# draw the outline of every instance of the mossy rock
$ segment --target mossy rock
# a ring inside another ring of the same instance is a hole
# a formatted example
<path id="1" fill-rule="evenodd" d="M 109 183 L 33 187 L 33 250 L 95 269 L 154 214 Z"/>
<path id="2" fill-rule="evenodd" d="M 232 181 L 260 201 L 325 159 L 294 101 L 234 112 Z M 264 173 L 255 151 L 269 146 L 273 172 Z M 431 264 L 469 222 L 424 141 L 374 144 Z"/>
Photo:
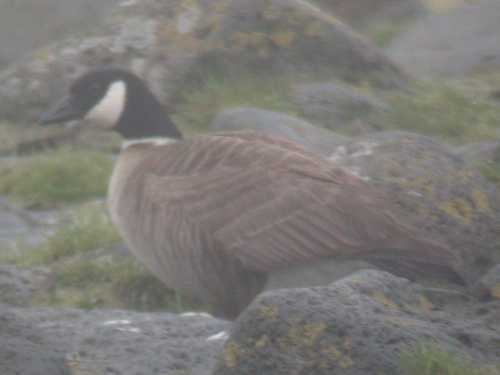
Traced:
<path id="1" fill-rule="evenodd" d="M 495 185 L 489 181 L 472 165 L 466 162 L 441 145 L 424 136 L 403 132 L 378 132 L 356 138 L 337 150 L 331 159 L 363 176 L 389 199 L 396 203 L 401 209 L 398 214 L 406 224 L 420 230 L 423 235 L 445 242 L 451 247 L 459 251 L 464 262 L 464 272 L 469 281 L 474 282 L 500 261 L 500 196 Z"/>

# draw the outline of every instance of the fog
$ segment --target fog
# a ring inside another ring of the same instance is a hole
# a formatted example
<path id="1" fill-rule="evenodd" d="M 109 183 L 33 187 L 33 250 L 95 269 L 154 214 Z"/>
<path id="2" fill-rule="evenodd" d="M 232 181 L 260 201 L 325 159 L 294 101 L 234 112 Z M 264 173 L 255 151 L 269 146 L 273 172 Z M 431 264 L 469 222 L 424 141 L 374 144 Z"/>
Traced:
<path id="1" fill-rule="evenodd" d="M 28 0 L 0 0 L 0 70 L 13 63 L 24 55 L 52 42 L 63 39 L 69 35 L 89 31 L 97 27 L 109 12 L 113 5 L 119 2 L 119 0 L 51 0 L 38 1 Z"/>

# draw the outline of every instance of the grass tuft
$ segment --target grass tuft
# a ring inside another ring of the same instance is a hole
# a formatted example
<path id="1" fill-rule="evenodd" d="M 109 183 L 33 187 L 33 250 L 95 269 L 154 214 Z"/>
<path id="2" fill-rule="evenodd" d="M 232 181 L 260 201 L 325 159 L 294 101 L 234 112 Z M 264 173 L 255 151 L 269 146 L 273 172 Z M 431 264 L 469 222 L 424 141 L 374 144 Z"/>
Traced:
<path id="1" fill-rule="evenodd" d="M 409 349 L 401 352 L 398 362 L 402 370 L 402 375 L 499 375 L 500 368 L 475 363 L 471 359 L 467 358 L 448 349 L 437 343 L 422 341 Z"/>
<path id="2" fill-rule="evenodd" d="M 258 108 L 278 111 L 291 114 L 296 113 L 293 107 L 287 100 L 292 88 L 292 79 L 283 77 L 258 77 L 247 74 L 223 76 L 211 73 L 206 75 L 202 83 L 197 82 L 186 85 L 181 91 L 182 100 L 175 108 L 175 119 L 186 126 L 193 132 L 202 132 L 219 112 L 224 109 L 236 106 Z"/>
<path id="3" fill-rule="evenodd" d="M 49 234 L 45 236 L 41 244 L 34 248 L 27 247 L 21 237 L 0 253 L 0 262 L 21 265 L 32 265 L 50 267 L 54 273 L 50 285 L 31 304 L 38 306 L 66 307 L 85 308 L 113 308 L 143 310 L 165 310 L 173 312 L 204 309 L 204 305 L 187 300 L 158 280 L 129 253 L 116 255 L 111 246 L 121 240 L 103 205 L 92 204 L 83 206 L 65 223 L 59 225 Z"/>
<path id="4" fill-rule="evenodd" d="M 388 115 L 378 115 L 376 121 L 386 128 L 396 130 L 403 130 L 435 137 L 452 144 L 457 144 L 498 138 L 500 134 L 498 123 L 500 116 L 500 107 L 492 101 L 479 81 L 470 82 L 454 80 L 440 81 L 423 81 L 416 82 L 412 91 L 388 93 L 386 99 L 392 108 Z"/>
<path id="5" fill-rule="evenodd" d="M 486 161 L 480 163 L 476 165 L 477 169 L 491 182 L 497 186 L 499 189 L 500 187 L 500 165 L 498 162 L 490 161 Z"/>
<path id="6" fill-rule="evenodd" d="M 119 241 L 120 237 L 111 221 L 109 215 L 101 208 L 93 207 L 76 213 L 69 222 L 56 228 L 53 232 L 46 236 L 40 246 L 35 249 L 34 253 L 29 260 L 30 264 L 43 265 L 47 265 L 84 252 L 91 251 L 110 244 L 114 242 Z"/>
<path id="7" fill-rule="evenodd" d="M 113 169 L 114 159 L 105 153 L 94 151 L 63 148 L 58 150 L 7 161 L 0 164 L 0 193 L 6 195 L 15 201 L 32 208 L 55 208 L 63 203 L 77 202 L 92 198 L 105 196 L 109 178 Z"/>
<path id="8" fill-rule="evenodd" d="M 401 21 L 397 21 L 379 20 L 369 24 L 364 32 L 364 33 L 375 45 L 383 47 L 387 45 L 397 36 L 411 29 L 416 23 L 408 20 Z"/>

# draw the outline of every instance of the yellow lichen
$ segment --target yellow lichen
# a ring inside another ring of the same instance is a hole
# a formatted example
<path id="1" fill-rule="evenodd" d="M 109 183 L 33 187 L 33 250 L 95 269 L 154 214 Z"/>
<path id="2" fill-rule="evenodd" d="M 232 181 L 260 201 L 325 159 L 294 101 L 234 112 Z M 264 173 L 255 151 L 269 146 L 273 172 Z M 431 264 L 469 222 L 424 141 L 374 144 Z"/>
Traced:
<path id="1" fill-rule="evenodd" d="M 474 203 L 475 207 L 478 212 L 486 212 L 490 210 L 489 201 L 487 195 L 478 189 L 474 189 L 471 194 L 474 201 Z"/>
<path id="2" fill-rule="evenodd" d="M 393 317 L 389 316 L 390 317 L 385 317 L 385 320 L 399 325 L 406 326 L 410 325 L 410 321 L 408 319 L 402 318 Z"/>
<path id="3" fill-rule="evenodd" d="M 374 291 L 371 297 L 382 303 L 394 309 L 399 310 L 399 306 L 395 303 L 387 298 L 384 294 L 378 291 Z"/>
<path id="4" fill-rule="evenodd" d="M 353 365 L 353 361 L 351 357 L 349 356 L 343 356 L 338 362 L 339 366 L 344 369 L 349 367 Z"/>
<path id="5" fill-rule="evenodd" d="M 264 32 L 253 32 L 247 33 L 239 32 L 235 32 L 233 35 L 232 40 L 235 44 L 237 48 L 244 49 L 248 48 L 253 50 L 261 55 L 266 55 L 268 47 L 268 38 Z"/>
<path id="6" fill-rule="evenodd" d="M 433 308 L 434 307 L 433 304 L 424 297 L 423 296 L 419 296 L 419 303 L 422 308 L 429 309 L 429 310 Z"/>
<path id="7" fill-rule="evenodd" d="M 267 305 L 260 305 L 259 308 L 259 316 L 260 318 L 269 317 L 273 318 L 278 314 L 279 310 L 279 308 L 275 306 Z"/>
<path id="8" fill-rule="evenodd" d="M 291 329 L 288 335 L 281 337 L 277 340 L 279 347 L 283 350 L 294 352 L 302 348 L 311 346 L 314 341 L 319 333 L 323 331 L 326 327 L 325 323 L 321 322 L 319 323 L 314 323 L 306 325 L 300 327 L 296 327 Z"/>
<path id="9" fill-rule="evenodd" d="M 184 10 L 188 9 L 195 8 L 199 7 L 199 4 L 197 0 L 183 0 L 181 5 Z"/>
<path id="10" fill-rule="evenodd" d="M 466 185 L 470 183 L 474 178 L 475 174 L 473 172 L 470 168 L 467 167 L 460 169 L 457 174 L 457 171 L 450 172 L 450 180 L 456 180 L 459 184 Z"/>
<path id="11" fill-rule="evenodd" d="M 50 48 L 43 48 L 45 49 L 38 50 L 33 56 L 34 59 L 38 59 L 43 61 L 47 61 L 50 60 L 53 55 L 53 54 Z"/>
<path id="12" fill-rule="evenodd" d="M 344 349 L 350 349 L 352 345 L 352 343 L 350 339 L 346 339 L 343 344 L 344 345 L 342 345 Z"/>
<path id="13" fill-rule="evenodd" d="M 262 11 L 262 15 L 265 19 L 269 21 L 273 21 L 278 19 L 282 17 L 283 12 L 282 9 L 274 5 L 270 5 Z"/>
<path id="14" fill-rule="evenodd" d="M 500 298 L 500 283 L 496 283 L 491 286 L 491 292 L 492 296 L 496 298 Z"/>
<path id="15" fill-rule="evenodd" d="M 235 366 L 243 353 L 243 351 L 235 341 L 228 341 L 230 342 L 226 343 L 221 352 L 224 360 L 227 367 L 231 368 Z"/>
<path id="16" fill-rule="evenodd" d="M 229 6 L 232 2 L 231 0 L 219 0 L 219 1 L 212 4 L 210 6 L 213 11 L 219 13 L 224 13 L 225 11 Z"/>
<path id="17" fill-rule="evenodd" d="M 268 341 L 268 336 L 265 334 L 263 334 L 255 343 L 255 347 L 259 349 L 266 345 L 266 344 Z"/>
<path id="18" fill-rule="evenodd" d="M 316 19 L 311 21 L 306 24 L 304 29 L 303 29 L 305 34 L 312 37 L 322 37 L 326 35 L 327 35 L 328 31 L 327 27 L 325 27 L 325 23 Z"/>
<path id="19" fill-rule="evenodd" d="M 328 362 L 332 362 L 338 364 L 338 366 L 342 368 L 346 368 L 352 366 L 353 362 L 352 358 L 348 355 L 342 350 L 338 349 L 335 345 L 330 347 L 323 350 L 324 356 L 328 358 L 330 360 L 325 363 L 326 366 Z M 345 350 L 345 342 L 343 346 Z"/>
<path id="20" fill-rule="evenodd" d="M 334 346 L 331 347 L 326 349 L 325 348 L 324 353 L 327 355 L 333 358 L 335 361 L 339 359 L 342 354 L 342 352 Z"/>
<path id="21" fill-rule="evenodd" d="M 271 33 L 269 37 L 271 41 L 278 45 L 282 47 L 286 47 L 290 45 L 293 41 L 295 38 L 295 34 L 294 30 L 290 29 L 286 29 L 282 30 L 278 30 Z"/>
<path id="22" fill-rule="evenodd" d="M 458 219 L 460 219 L 467 223 L 470 223 L 472 213 L 472 209 L 471 205 L 467 203 L 464 199 L 456 198 L 446 202 L 441 202 L 437 204 L 437 207 L 441 209 L 441 210 Z"/>

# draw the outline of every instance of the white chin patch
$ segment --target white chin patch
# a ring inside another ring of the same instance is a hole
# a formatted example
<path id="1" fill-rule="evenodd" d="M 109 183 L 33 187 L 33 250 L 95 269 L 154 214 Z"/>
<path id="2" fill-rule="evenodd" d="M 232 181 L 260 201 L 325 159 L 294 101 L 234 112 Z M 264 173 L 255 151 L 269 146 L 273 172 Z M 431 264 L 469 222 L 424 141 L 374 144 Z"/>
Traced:
<path id="1" fill-rule="evenodd" d="M 122 81 L 117 81 L 110 85 L 105 95 L 98 104 L 89 111 L 85 117 L 85 119 L 93 121 L 106 128 L 112 127 L 119 120 L 124 108 L 126 100 L 126 84 Z"/>

